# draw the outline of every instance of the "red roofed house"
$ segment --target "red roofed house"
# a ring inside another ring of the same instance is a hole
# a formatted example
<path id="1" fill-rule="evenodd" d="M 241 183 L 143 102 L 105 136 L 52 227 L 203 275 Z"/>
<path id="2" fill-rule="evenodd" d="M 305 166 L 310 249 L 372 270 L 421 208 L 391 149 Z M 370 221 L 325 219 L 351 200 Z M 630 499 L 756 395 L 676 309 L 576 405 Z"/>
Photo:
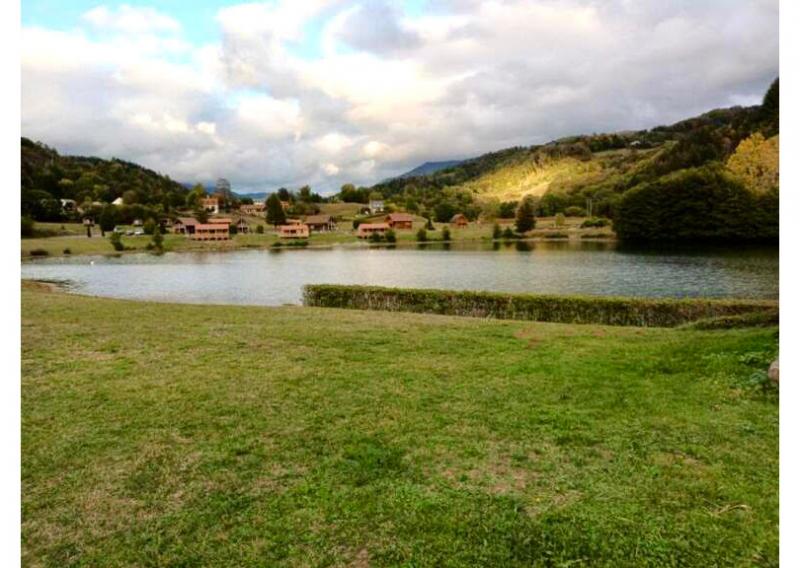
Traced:
<path id="1" fill-rule="evenodd" d="M 266 204 L 262 201 L 258 201 L 251 204 L 244 204 L 240 206 L 240 212 L 244 214 L 255 215 L 263 214 L 266 209 Z"/>
<path id="2" fill-rule="evenodd" d="M 196 219 L 191 217 L 180 217 L 176 219 L 173 225 L 173 234 L 193 234 L 198 223 Z"/>
<path id="3" fill-rule="evenodd" d="M 198 223 L 195 227 L 194 233 L 192 234 L 191 238 L 195 240 L 228 240 L 230 237 L 228 224 L 220 223 L 212 223 L 202 224 Z"/>
<path id="4" fill-rule="evenodd" d="M 465 215 L 458 213 L 451 218 L 450 223 L 456 227 L 461 228 L 468 226 L 469 222 Z"/>
<path id="5" fill-rule="evenodd" d="M 244 218 L 239 218 L 236 223 L 237 233 L 246 234 L 250 232 L 250 229 L 248 224 Z"/>
<path id="6" fill-rule="evenodd" d="M 358 226 L 357 235 L 358 238 L 367 238 L 374 234 L 378 234 L 383 235 L 391 228 L 389 224 L 385 223 L 363 223 Z"/>
<path id="7" fill-rule="evenodd" d="M 226 224 L 224 225 L 230 226 L 233 222 L 231 218 L 209 218 L 208 220 L 208 224 Z"/>
<path id="8" fill-rule="evenodd" d="M 292 224 L 290 225 L 280 225 L 278 228 L 278 236 L 281 238 L 309 238 L 309 229 L 308 225 L 302 224 Z"/>
<path id="9" fill-rule="evenodd" d="M 413 216 L 409 214 L 405 213 L 394 213 L 387 215 L 385 219 L 387 224 L 393 229 L 412 229 L 413 220 Z"/>

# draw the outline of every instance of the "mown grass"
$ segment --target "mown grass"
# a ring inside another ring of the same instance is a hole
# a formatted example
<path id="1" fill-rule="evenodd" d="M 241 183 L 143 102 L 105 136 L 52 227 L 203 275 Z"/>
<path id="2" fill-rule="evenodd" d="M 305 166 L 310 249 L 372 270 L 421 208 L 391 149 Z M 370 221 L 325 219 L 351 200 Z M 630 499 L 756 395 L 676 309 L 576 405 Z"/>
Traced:
<path id="1" fill-rule="evenodd" d="M 22 299 L 22 562 L 29 566 L 397 566 L 644 566 L 778 565 L 778 406 L 775 394 L 746 386 L 776 353 L 776 329 L 687 331 L 491 321 L 452 317 L 317 309 L 173 305 L 78 297 L 25 286 Z"/>

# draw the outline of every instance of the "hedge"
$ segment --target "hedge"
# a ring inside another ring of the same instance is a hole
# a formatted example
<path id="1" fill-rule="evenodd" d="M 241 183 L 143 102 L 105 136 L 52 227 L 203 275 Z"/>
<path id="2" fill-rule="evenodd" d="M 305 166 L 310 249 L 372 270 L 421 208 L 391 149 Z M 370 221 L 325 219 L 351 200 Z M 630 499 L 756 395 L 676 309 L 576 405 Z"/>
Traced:
<path id="1" fill-rule="evenodd" d="M 474 317 L 568 323 L 587 323 L 626 326 L 673 327 L 695 321 L 763 312 L 777 312 L 777 302 L 752 300 L 676 299 L 657 299 L 610 297 L 538 295 L 423 289 L 410 289 L 340 285 L 305 285 L 303 296 L 303 305 L 319 307 L 425 313 Z"/>

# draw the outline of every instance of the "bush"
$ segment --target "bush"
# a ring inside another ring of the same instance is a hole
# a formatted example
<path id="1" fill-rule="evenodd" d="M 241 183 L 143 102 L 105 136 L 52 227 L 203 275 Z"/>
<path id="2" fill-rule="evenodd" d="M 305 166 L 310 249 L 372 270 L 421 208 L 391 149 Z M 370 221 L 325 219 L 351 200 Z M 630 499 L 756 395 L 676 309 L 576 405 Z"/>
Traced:
<path id="1" fill-rule="evenodd" d="M 263 234 L 264 232 L 264 226 L 262 225 L 257 225 L 256 228 L 256 233 L 259 234 Z"/>
<path id="2" fill-rule="evenodd" d="M 496 240 L 502 238 L 503 234 L 503 233 L 499 225 L 500 224 L 494 224 L 493 228 L 492 237 L 492 238 Z"/>
<path id="3" fill-rule="evenodd" d="M 441 240 L 446 242 L 451 240 L 451 236 L 449 228 L 445 227 L 442 231 L 442 238 Z"/>
<path id="4" fill-rule="evenodd" d="M 49 252 L 47 250 L 43 249 L 34 249 L 29 252 L 30 256 L 48 256 Z"/>
<path id="5" fill-rule="evenodd" d="M 121 234 L 117 232 L 112 232 L 109 238 L 111 244 L 115 251 L 124 251 L 124 246 L 121 238 Z"/>
<path id="6" fill-rule="evenodd" d="M 71 249 L 69 248 L 65 248 L 64 250 L 63 248 L 62 254 L 67 255 L 71 255 Z"/>
<path id="7" fill-rule="evenodd" d="M 397 239 L 396 234 L 393 229 L 392 231 L 391 229 L 387 231 L 386 230 L 385 237 L 386 242 L 391 243 L 395 243 Z"/>
<path id="8" fill-rule="evenodd" d="M 586 212 L 582 207 L 575 206 L 571 206 L 564 209 L 564 214 L 568 217 L 578 217 L 585 216 Z"/>
<path id="9" fill-rule="evenodd" d="M 364 221 L 363 219 L 354 219 L 352 223 L 352 226 L 354 230 L 357 230 L 358 228 Z"/>
<path id="10" fill-rule="evenodd" d="M 569 238 L 569 234 L 568 233 L 560 232 L 548 232 L 543 235 L 543 238 L 548 239 L 562 239 Z"/>
<path id="11" fill-rule="evenodd" d="M 505 239 L 512 239 L 517 238 L 517 236 L 510 227 L 508 227 L 503 231 L 502 236 Z"/>
<path id="12" fill-rule="evenodd" d="M 384 239 L 383 235 L 380 234 L 376 232 L 374 232 L 370 234 L 369 239 L 370 242 L 377 243 L 382 242 Z"/>
<path id="13" fill-rule="evenodd" d="M 428 240 L 427 233 L 426 229 L 422 228 L 421 227 L 416 234 L 416 240 L 419 242 L 425 242 Z"/>
<path id="14" fill-rule="evenodd" d="M 143 230 L 146 235 L 153 235 L 155 231 L 156 227 L 156 222 L 152 218 L 148 218 L 143 225 Z"/>
<path id="15" fill-rule="evenodd" d="M 593 217 L 584 220 L 581 224 L 581 228 L 597 228 L 604 227 L 610 225 L 610 220 L 606 218 Z"/>
<path id="16" fill-rule="evenodd" d="M 35 230 L 35 225 L 34 221 L 31 217 L 27 216 L 21 216 L 21 237 L 33 237 Z"/>
<path id="17" fill-rule="evenodd" d="M 706 318 L 681 326 L 682 329 L 709 330 L 730 329 L 753 327 L 762 327 L 777 326 L 779 323 L 779 313 L 778 309 L 771 309 L 769 310 L 759 311 L 738 315 L 728 315 L 711 318 Z"/>
<path id="18" fill-rule="evenodd" d="M 564 226 L 566 222 L 565 217 L 563 213 L 557 213 L 555 216 L 554 221 L 554 225 L 557 227 L 562 227 Z"/>
<path id="19" fill-rule="evenodd" d="M 569 323 L 586 323 L 627 326 L 673 327 L 697 320 L 777 311 L 777 302 L 748 300 L 678 299 L 651 299 L 608 297 L 540 295 L 417 289 L 409 289 L 337 285 L 306 285 L 304 289 L 304 305 L 310 306 L 442 314 L 475 317 Z"/>

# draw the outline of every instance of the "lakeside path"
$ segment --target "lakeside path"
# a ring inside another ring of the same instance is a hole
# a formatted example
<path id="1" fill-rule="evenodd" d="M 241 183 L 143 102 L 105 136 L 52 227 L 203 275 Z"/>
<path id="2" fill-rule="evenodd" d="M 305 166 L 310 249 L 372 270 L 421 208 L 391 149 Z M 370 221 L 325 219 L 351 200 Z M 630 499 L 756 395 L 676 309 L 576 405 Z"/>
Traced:
<path id="1" fill-rule="evenodd" d="M 776 565 L 778 560 L 778 397 L 747 385 L 753 374 L 764 370 L 777 350 L 776 328 L 707 332 L 481 320 L 469 318 L 290 307 L 272 308 L 156 304 L 68 295 L 35 283 L 22 283 L 22 562 L 26 565 L 308 565 L 523 566 L 580 562 L 597 565 Z"/>

